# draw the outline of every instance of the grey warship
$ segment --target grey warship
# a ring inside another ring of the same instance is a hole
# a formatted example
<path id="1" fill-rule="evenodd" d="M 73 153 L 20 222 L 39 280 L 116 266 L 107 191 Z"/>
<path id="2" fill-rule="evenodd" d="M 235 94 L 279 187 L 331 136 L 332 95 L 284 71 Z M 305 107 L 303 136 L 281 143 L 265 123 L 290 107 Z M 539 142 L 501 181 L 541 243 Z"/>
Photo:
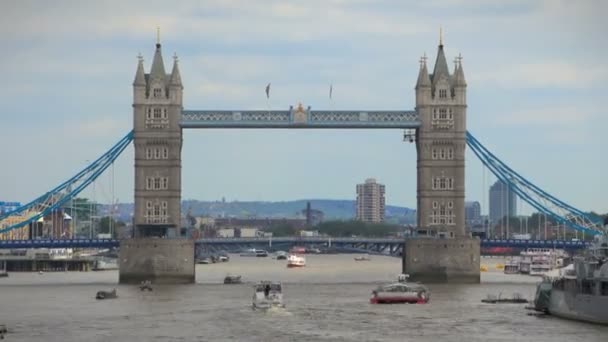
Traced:
<path id="1" fill-rule="evenodd" d="M 548 273 L 543 277 L 543 281 L 538 285 L 535 298 L 535 310 L 544 312 L 558 317 L 600 324 L 608 325 L 608 239 L 605 232 L 608 227 L 608 217 L 604 222 L 604 234 L 596 240 L 595 246 L 587 251 L 587 255 L 574 258 L 574 262 L 566 267 Z"/>

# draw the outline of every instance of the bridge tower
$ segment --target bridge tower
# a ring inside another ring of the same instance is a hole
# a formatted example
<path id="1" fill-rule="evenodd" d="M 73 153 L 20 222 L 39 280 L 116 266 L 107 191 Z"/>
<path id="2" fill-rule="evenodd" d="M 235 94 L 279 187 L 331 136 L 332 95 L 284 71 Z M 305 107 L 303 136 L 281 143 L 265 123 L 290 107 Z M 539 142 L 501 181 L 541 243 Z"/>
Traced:
<path id="1" fill-rule="evenodd" d="M 455 59 L 454 73 L 450 74 L 441 37 L 432 75 L 427 71 L 426 56 L 422 58 L 416 87 L 416 107 L 421 123 L 416 135 L 417 161 L 417 234 L 420 238 L 406 241 L 403 264 L 404 272 L 410 274 L 412 278 L 427 281 L 452 281 L 479 282 L 479 240 L 469 238 L 465 231 L 465 158 L 466 136 L 466 85 L 461 56 Z"/>
<path id="2" fill-rule="evenodd" d="M 194 241 L 179 238 L 181 218 L 181 163 L 182 131 L 180 125 L 183 88 L 176 55 L 171 74 L 166 74 L 162 54 L 160 40 L 157 42 L 150 73 L 144 73 L 143 59 L 140 55 L 133 85 L 133 112 L 135 159 L 135 191 L 133 225 L 133 239 L 121 241 L 120 258 L 120 283 L 139 282 L 145 280 L 160 282 L 194 282 Z"/>

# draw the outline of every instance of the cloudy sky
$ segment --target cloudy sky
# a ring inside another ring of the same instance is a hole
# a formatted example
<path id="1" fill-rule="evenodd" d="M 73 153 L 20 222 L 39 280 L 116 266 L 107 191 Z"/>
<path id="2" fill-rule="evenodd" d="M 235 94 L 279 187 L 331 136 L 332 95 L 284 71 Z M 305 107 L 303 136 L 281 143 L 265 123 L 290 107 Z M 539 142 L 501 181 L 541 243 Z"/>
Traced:
<path id="1" fill-rule="evenodd" d="M 606 159 L 608 117 L 604 102 L 608 85 L 606 1 L 493 1 L 457 0 L 435 1 L 310 0 L 300 1 L 180 1 L 178 5 L 165 1 L 51 1 L 1 1 L 0 6 L 0 73 L 5 81 L 0 83 L 0 143 L 2 147 L 0 200 L 26 201 L 54 187 L 108 149 L 132 128 L 132 88 L 137 53 L 142 52 L 148 72 L 159 25 L 167 69 L 174 53 L 179 55 L 185 95 L 184 109 L 266 109 L 265 84 L 272 82 L 271 109 L 285 109 L 299 101 L 316 109 L 412 109 L 419 57 L 425 52 L 433 62 L 437 50 L 439 26 L 443 26 L 445 48 L 449 61 L 461 52 L 468 85 L 468 129 L 501 159 L 544 189 L 580 209 L 608 212 Z M 400 131 L 274 130 L 185 130 L 183 154 L 183 199 L 282 200 L 305 198 L 355 198 L 355 184 L 373 176 L 387 186 L 387 203 L 415 207 L 416 187 L 415 147 L 402 141 Z M 467 199 L 483 201 L 492 179 L 469 150 L 467 165 Z M 115 164 L 115 196 L 122 202 L 133 201 L 132 147 Z M 104 175 L 97 185 L 95 195 L 100 201 L 110 201 L 110 176 Z M 328 101 L 329 83 L 333 83 L 333 102 Z"/>

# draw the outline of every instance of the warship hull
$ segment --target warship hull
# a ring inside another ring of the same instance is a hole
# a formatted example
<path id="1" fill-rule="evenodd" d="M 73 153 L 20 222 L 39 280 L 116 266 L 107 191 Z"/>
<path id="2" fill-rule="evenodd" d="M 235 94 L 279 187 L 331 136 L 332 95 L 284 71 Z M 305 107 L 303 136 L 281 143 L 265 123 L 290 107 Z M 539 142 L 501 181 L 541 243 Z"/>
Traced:
<path id="1" fill-rule="evenodd" d="M 573 293 L 553 288 L 551 292 L 548 308 L 547 309 L 551 315 L 563 318 L 588 322 L 592 323 L 608 325 L 608 296 L 602 296 Z"/>

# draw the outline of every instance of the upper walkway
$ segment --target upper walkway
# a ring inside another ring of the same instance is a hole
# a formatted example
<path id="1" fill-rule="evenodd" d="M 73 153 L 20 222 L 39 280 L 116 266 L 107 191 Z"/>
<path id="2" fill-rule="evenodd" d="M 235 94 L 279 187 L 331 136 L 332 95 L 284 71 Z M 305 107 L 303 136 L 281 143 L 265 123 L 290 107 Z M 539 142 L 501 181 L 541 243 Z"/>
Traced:
<path id="1" fill-rule="evenodd" d="M 313 110 L 299 106 L 295 110 L 292 106 L 289 110 L 183 110 L 180 124 L 182 128 L 352 128 L 417 128 L 421 125 L 417 111 L 401 111 L 355 110 L 351 111 L 339 110 Z"/>

